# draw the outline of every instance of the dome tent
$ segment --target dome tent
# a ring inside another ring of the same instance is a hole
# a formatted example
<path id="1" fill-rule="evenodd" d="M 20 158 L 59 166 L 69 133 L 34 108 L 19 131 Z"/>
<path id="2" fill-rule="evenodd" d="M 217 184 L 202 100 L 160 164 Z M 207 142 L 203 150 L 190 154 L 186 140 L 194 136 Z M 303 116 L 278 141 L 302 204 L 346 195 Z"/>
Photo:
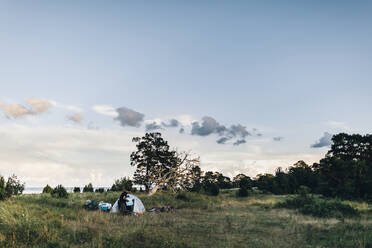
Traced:
<path id="1" fill-rule="evenodd" d="M 127 198 L 131 200 L 133 200 L 133 213 L 136 214 L 143 214 L 146 210 L 142 202 L 139 198 L 134 195 L 130 194 L 127 194 Z M 120 211 L 119 208 L 119 199 L 118 199 L 111 208 L 110 213 L 116 213 Z"/>

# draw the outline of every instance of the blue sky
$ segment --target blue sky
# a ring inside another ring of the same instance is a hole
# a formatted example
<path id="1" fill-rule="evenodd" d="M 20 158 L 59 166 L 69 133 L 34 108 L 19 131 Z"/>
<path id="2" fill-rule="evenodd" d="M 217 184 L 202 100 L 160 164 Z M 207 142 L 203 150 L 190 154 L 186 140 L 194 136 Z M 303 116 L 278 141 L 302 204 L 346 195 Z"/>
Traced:
<path id="1" fill-rule="evenodd" d="M 0 173 L 7 175 L 13 172 L 26 179 L 26 183 L 33 186 L 61 183 L 82 185 L 90 181 L 97 185 L 108 185 L 118 176 L 131 174 L 133 170 L 128 164 L 129 154 L 134 148 L 130 141 L 133 135 L 144 134 L 146 124 L 176 119 L 185 127 L 185 133 L 179 135 L 178 128 L 162 128 L 163 135 L 181 150 L 189 149 L 202 156 L 202 168 L 220 170 L 231 176 L 240 172 L 253 176 L 257 173 L 271 172 L 278 166 L 286 167 L 300 159 L 312 163 L 322 157 L 328 149 L 327 143 L 311 148 L 318 141 L 327 141 L 330 135 L 341 131 L 369 133 L 372 116 L 368 114 L 371 106 L 372 25 L 372 2 L 366 1 L 103 1 L 1 1 L 0 6 L 0 102 L 3 110 L 0 119 L 0 148 Z M 206 135 L 191 135 L 194 121 L 202 127 L 202 119 L 206 116 L 211 117 L 222 126 L 243 125 L 251 135 L 243 137 L 246 143 L 236 146 L 231 144 L 242 138 L 238 135 L 225 144 L 217 144 L 216 140 L 222 137 L 216 132 Z M 144 114 L 140 127 L 122 126 L 122 122 L 114 120 L 115 111 L 122 107 Z M 10 104 L 22 104 L 29 112 L 16 118 L 8 113 Z M 39 111 L 26 102 L 31 98 L 50 103 Z M 111 111 L 102 114 L 102 105 Z M 69 121 L 74 114 L 80 121 Z M 274 137 L 282 137 L 281 141 L 274 141 Z"/>

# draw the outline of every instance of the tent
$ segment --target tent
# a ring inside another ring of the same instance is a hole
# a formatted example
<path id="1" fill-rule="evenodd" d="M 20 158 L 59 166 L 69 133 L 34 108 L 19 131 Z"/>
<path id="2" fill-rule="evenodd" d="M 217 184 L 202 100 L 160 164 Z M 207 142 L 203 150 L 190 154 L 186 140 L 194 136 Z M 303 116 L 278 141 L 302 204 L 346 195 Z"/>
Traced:
<path id="1" fill-rule="evenodd" d="M 137 197 L 131 194 L 129 194 L 128 193 L 127 198 L 131 200 L 133 199 L 133 203 L 134 205 L 133 209 L 133 213 L 138 214 L 143 214 L 146 210 L 141 200 Z M 115 213 L 119 212 L 119 206 L 118 204 L 119 198 L 112 207 L 110 211 L 110 213 Z"/>

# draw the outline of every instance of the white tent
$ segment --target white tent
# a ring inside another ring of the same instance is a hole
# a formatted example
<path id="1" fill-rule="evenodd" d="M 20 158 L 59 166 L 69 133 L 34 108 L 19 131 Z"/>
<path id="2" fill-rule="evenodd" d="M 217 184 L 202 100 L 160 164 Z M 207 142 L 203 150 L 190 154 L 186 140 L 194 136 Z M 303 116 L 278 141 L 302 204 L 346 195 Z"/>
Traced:
<path id="1" fill-rule="evenodd" d="M 146 210 L 141 200 L 137 197 L 131 194 L 128 194 L 127 197 L 129 199 L 133 199 L 134 201 L 133 213 L 138 214 L 143 214 Z M 110 213 L 115 213 L 119 212 L 119 207 L 118 203 L 119 199 L 118 199 L 113 206 L 110 211 Z"/>

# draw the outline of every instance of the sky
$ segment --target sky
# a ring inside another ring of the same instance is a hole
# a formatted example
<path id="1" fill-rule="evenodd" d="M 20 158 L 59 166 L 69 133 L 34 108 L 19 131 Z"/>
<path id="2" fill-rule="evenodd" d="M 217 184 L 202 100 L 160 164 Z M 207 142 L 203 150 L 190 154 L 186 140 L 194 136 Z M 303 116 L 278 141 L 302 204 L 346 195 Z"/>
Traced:
<path id="1" fill-rule="evenodd" d="M 341 132 L 366 134 L 371 132 L 372 80 L 372 1 L 366 1 L 185 1 L 37 1 L 4 1 L 0 5 L 0 174 L 7 176 L 15 172 L 29 187 L 62 184 L 66 186 L 82 186 L 90 182 L 97 186 L 109 186 L 119 177 L 132 176 L 135 168 L 131 167 L 129 157 L 136 147 L 131 138 L 144 135 L 148 131 L 159 131 L 172 147 L 200 155 L 201 169 L 219 171 L 231 177 L 243 173 L 252 177 L 260 173 L 273 173 L 277 167 L 287 168 L 299 160 L 312 164 L 322 158 L 330 148 L 332 135 Z"/>

